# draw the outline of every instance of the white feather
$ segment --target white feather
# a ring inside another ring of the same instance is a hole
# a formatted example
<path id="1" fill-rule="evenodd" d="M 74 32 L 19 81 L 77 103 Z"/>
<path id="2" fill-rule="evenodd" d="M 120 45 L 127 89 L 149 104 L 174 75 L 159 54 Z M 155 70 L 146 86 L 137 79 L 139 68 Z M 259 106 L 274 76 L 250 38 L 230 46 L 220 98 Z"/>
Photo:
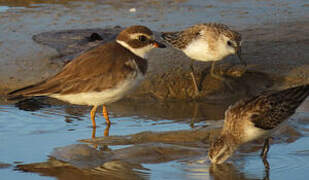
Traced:
<path id="1" fill-rule="evenodd" d="M 129 50 L 136 55 L 144 59 L 146 59 L 148 54 L 154 47 L 152 44 L 150 44 L 144 47 L 140 48 L 133 48 L 126 43 L 126 42 L 118 40 L 115 41 L 124 47 Z"/>
<path id="2" fill-rule="evenodd" d="M 65 95 L 57 94 L 50 95 L 50 98 L 51 97 L 65 101 L 66 101 L 72 104 L 87 105 L 97 105 L 108 104 L 117 101 L 136 88 L 139 83 L 144 79 L 144 75 L 140 72 L 138 72 L 136 76 L 135 72 L 133 75 L 117 85 L 116 87 L 99 92 L 86 92 L 74 94 L 69 94 Z"/>
<path id="3" fill-rule="evenodd" d="M 244 134 L 243 139 L 244 143 L 247 142 L 257 139 L 264 136 L 268 134 L 269 131 L 265 130 L 264 130 L 260 128 L 255 127 L 253 123 L 252 122 L 248 122 L 247 126 L 245 126 L 244 130 Z"/>
<path id="4" fill-rule="evenodd" d="M 200 37 L 200 38 L 194 40 L 189 44 L 186 47 L 183 51 L 187 56 L 195 60 L 207 62 L 208 61 L 217 61 L 221 60 L 227 56 L 233 54 L 235 54 L 235 49 L 231 47 L 226 44 L 228 38 L 224 36 L 220 36 L 217 41 L 212 41 L 212 43 L 216 43 L 216 44 L 212 46 L 217 47 L 214 49 L 210 49 L 209 46 L 210 41 L 209 43 L 207 39 L 207 38 Z"/>
<path id="5" fill-rule="evenodd" d="M 183 51 L 186 55 L 193 59 L 200 61 L 213 61 L 212 56 L 208 51 L 208 42 L 202 39 L 196 39 L 198 40 L 193 40 Z"/>

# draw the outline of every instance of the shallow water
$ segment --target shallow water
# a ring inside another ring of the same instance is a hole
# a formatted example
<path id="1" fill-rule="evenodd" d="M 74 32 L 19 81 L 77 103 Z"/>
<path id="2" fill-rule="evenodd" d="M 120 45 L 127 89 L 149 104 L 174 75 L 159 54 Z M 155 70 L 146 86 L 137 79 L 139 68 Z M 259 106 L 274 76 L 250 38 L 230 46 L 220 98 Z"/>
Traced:
<path id="1" fill-rule="evenodd" d="M 222 177 L 230 177 L 230 179 L 262 179 L 265 175 L 264 166 L 257 152 L 248 150 L 257 144 L 252 143 L 239 150 L 225 165 L 218 167 L 210 166 L 206 156 L 208 145 L 198 141 L 201 145 L 169 145 L 164 142 L 136 145 L 111 145 L 101 148 L 105 154 L 112 152 L 116 160 L 102 160 L 104 165 L 88 170 L 82 173 L 69 170 L 74 166 L 64 166 L 62 171 L 50 168 L 33 170 L 29 171 L 37 173 L 25 173 L 21 171 L 14 170 L 18 164 L 29 164 L 49 161 L 50 156 L 58 158 L 57 151 L 63 153 L 67 151 L 59 151 L 59 148 L 72 150 L 76 153 L 74 157 L 68 153 L 63 157 L 75 160 L 87 151 L 79 151 L 75 144 L 80 144 L 78 140 L 91 138 L 92 131 L 89 113 L 90 108 L 77 106 L 63 105 L 52 105 L 44 107 L 36 111 L 23 111 L 12 105 L 0 105 L 0 135 L 1 139 L 0 150 L 0 165 L 5 163 L 12 165 L 0 169 L 1 174 L 4 179 L 55 179 L 47 176 L 53 176 L 61 179 L 65 177 L 70 178 L 81 176 L 85 179 L 108 177 L 126 178 L 128 173 L 117 173 L 115 168 L 131 173 L 130 179 L 222 179 Z M 290 130 L 277 137 L 276 144 L 271 145 L 268 160 L 271 166 L 270 179 L 304 179 L 308 176 L 309 160 L 309 113 L 307 108 L 309 100 L 298 111 L 288 123 L 288 127 L 292 128 L 301 134 L 294 133 Z M 138 111 L 121 109 L 123 103 L 116 103 L 110 107 L 112 125 L 110 129 L 110 136 L 125 136 L 146 131 L 163 132 L 198 129 L 205 127 L 211 128 L 221 126 L 223 122 L 219 119 L 210 119 L 204 118 L 202 113 L 194 114 L 195 108 L 188 108 L 188 117 L 171 119 L 173 116 L 165 114 L 166 107 L 162 106 L 162 114 L 146 117 L 142 112 L 138 116 Z M 98 112 L 97 117 L 98 128 L 96 136 L 102 136 L 105 128 L 104 118 Z M 197 104 L 203 109 L 204 107 L 211 111 L 221 106 L 224 110 L 225 105 L 218 106 L 203 104 Z M 165 156 L 160 155 L 153 151 L 154 147 L 159 147 Z M 87 158 L 79 162 L 82 166 L 93 161 Z M 190 125 L 192 117 L 197 120 L 193 129 Z M 181 103 L 168 104 L 169 106 L 182 107 Z M 143 108 L 143 105 L 135 105 L 136 109 Z M 141 155 L 144 150 L 151 153 Z M 65 174 L 60 173 L 65 170 L 69 171 Z M 157 107 L 153 112 L 158 112 Z M 90 146 L 93 151 L 97 151 Z"/>
<path id="2" fill-rule="evenodd" d="M 12 29 L 16 26 L 20 26 L 27 29 L 31 27 L 34 30 L 44 29 L 48 31 L 47 27 L 54 29 L 81 28 L 81 26 L 91 28 L 119 25 L 126 26 L 134 24 L 144 24 L 152 29 L 165 31 L 172 30 L 178 30 L 192 25 L 197 23 L 214 22 L 219 22 L 234 26 L 238 29 L 255 25 L 261 25 L 267 23 L 278 23 L 299 20 L 308 18 L 308 13 L 306 13 L 309 3 L 305 0 L 294 0 L 296 1 L 280 0 L 265 1 L 257 0 L 252 1 L 238 0 L 212 0 L 208 1 L 198 0 L 154 0 L 138 1 L 134 0 L 124 1 L 117 1 L 107 0 L 103 1 L 93 0 L 82 1 L 78 0 L 52 1 L 0 1 L 0 5 L 7 11 L 14 13 L 34 14 L 25 20 L 29 24 L 25 24 L 18 22 L 12 22 Z M 135 8 L 136 12 L 130 12 L 130 8 Z M 89 16 L 89 14 L 98 14 L 98 16 Z M 41 25 L 37 25 L 39 21 Z"/>
<path id="3" fill-rule="evenodd" d="M 205 156 L 208 145 L 203 142 L 198 142 L 190 144 L 168 144 L 159 142 L 139 145 L 132 144 L 122 145 L 110 145 L 101 148 L 106 154 L 110 152 L 119 153 L 118 160 L 104 162 L 101 168 L 82 170 L 66 165 L 61 165 L 59 161 L 49 158 L 54 156 L 55 148 L 75 148 L 74 144 L 82 144 L 79 140 L 91 138 L 92 134 L 91 122 L 89 118 L 89 108 L 69 105 L 54 105 L 46 106 L 36 111 L 23 111 L 12 105 L 5 104 L 0 106 L 0 169 L 1 179 L 99 179 L 107 178 L 158 179 L 263 179 L 266 173 L 258 152 L 251 149 L 256 148 L 257 143 L 248 144 L 234 155 L 228 163 L 217 167 L 211 166 Z M 240 27 L 268 23 L 278 23 L 307 17 L 308 2 L 304 0 L 290 1 L 286 0 L 262 1 L 228 0 L 214 1 L 191 0 L 167 1 L 147 1 L 147 3 L 139 3 L 133 0 L 114 3 L 114 1 L 103 1 L 107 4 L 95 4 L 96 1 L 42 1 L 28 1 L 0 1 L 0 13 L 7 13 L 27 15 L 24 23 L 18 18 L 12 18 L 9 27 L 0 27 L 1 31 L 12 33 L 8 29 L 13 30 L 10 40 L 21 38 L 21 35 L 16 36 L 16 32 L 25 31 L 31 35 L 44 31 L 74 28 L 95 27 L 104 27 L 108 25 L 119 25 L 126 26 L 134 24 L 144 24 L 156 30 L 177 30 L 193 24 L 212 21 L 217 21 Z M 215 104 L 203 104 L 192 102 L 188 103 L 166 103 L 144 104 L 131 106 L 125 103 L 117 103 L 112 105 L 110 114 L 112 123 L 110 130 L 110 136 L 129 135 L 146 131 L 154 131 L 158 132 L 188 130 L 194 130 L 207 127 L 211 129 L 222 125 L 223 114 L 229 103 Z M 295 123 L 290 121 L 289 125 L 292 129 L 284 134 L 277 136 L 280 140 L 271 146 L 268 159 L 271 166 L 269 179 L 307 179 L 309 164 L 309 100 L 301 107 L 294 117 Z M 17 169 L 16 165 L 37 163 L 42 162 L 47 168 L 30 170 L 26 173 Z M 103 136 L 105 125 L 103 117 L 98 112 L 96 135 Z M 154 147 L 166 152 L 166 156 L 153 153 L 141 155 L 139 149 L 152 151 Z M 60 166 L 57 168 L 47 167 L 47 162 L 53 162 Z M 124 157 L 131 157 L 131 162 L 122 161 Z M 133 7 L 137 9 L 136 13 L 132 13 L 128 10 Z M 86 14 L 97 14 L 101 17 L 94 17 Z M 91 161 L 86 159 L 82 164 Z"/>

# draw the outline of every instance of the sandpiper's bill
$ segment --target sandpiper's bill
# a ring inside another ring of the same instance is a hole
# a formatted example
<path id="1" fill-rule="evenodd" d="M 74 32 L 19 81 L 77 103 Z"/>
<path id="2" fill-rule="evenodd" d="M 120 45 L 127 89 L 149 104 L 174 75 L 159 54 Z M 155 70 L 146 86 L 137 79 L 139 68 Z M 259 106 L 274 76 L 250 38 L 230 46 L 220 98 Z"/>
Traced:
<path id="1" fill-rule="evenodd" d="M 9 93 L 8 95 L 10 99 L 16 99 L 21 97 L 42 96 L 47 96 L 71 103 L 72 104 L 94 106 L 90 112 L 93 127 L 96 127 L 95 116 L 98 105 L 103 105 L 103 114 L 109 127 L 111 125 L 105 105 L 116 101 L 122 98 L 136 87 L 144 78 L 147 68 L 147 55 L 149 51 L 155 48 L 164 48 L 164 45 L 154 40 L 153 32 L 148 28 L 144 26 L 131 26 L 120 32 L 115 41 L 109 42 L 95 47 L 88 50 L 75 58 L 62 69 L 58 74 L 39 83 L 22 88 Z"/>
<path id="2" fill-rule="evenodd" d="M 278 128 L 280 124 L 294 114 L 297 107 L 306 99 L 309 94 L 309 84 L 291 88 L 273 93 L 266 93 L 262 95 L 238 101 L 238 102 L 228 108 L 225 113 L 225 119 L 223 128 L 219 137 L 211 145 L 208 155 L 212 163 L 220 164 L 226 161 L 240 145 L 265 136 L 265 142 L 261 154 L 266 168 L 270 168 L 266 159 L 269 148 L 269 135 Z"/>
<path id="3" fill-rule="evenodd" d="M 213 61 L 210 72 L 212 77 L 223 80 L 224 78 L 214 73 L 215 62 L 221 60 L 227 56 L 232 54 L 236 54 L 242 63 L 246 64 L 241 58 L 241 34 L 229 28 L 227 25 L 215 23 L 207 23 L 205 24 L 198 24 L 188 28 L 182 31 L 176 32 L 165 32 L 161 34 L 162 38 L 174 47 L 182 51 L 189 57 L 194 60 L 201 61 Z M 198 93 L 199 89 L 194 75 L 193 60 L 190 67 L 192 71 L 191 74 L 196 92 Z"/>

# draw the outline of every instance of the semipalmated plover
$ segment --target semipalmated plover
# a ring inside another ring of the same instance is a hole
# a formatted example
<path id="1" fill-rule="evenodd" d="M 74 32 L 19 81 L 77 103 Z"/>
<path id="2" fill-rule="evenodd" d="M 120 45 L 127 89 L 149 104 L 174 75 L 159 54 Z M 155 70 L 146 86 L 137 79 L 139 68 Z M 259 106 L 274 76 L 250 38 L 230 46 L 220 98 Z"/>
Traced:
<path id="1" fill-rule="evenodd" d="M 13 91 L 8 94 L 11 99 L 20 97 L 43 96 L 47 96 L 71 103 L 72 104 L 94 106 L 90 112 L 93 127 L 96 127 L 95 116 L 98 105 L 103 105 L 103 114 L 109 126 L 110 122 L 105 105 L 119 100 L 135 88 L 144 78 L 147 68 L 147 53 L 154 48 L 162 48 L 166 46 L 154 40 L 153 32 L 145 26 L 131 26 L 119 33 L 115 41 L 103 44 L 90 49 L 75 58 L 64 67 L 61 72 L 50 78 L 36 84 L 32 85 Z"/>
<path id="2" fill-rule="evenodd" d="M 218 79 L 223 80 L 221 76 L 215 74 L 214 71 L 215 62 L 221 60 L 227 56 L 232 54 L 236 54 L 244 65 L 245 63 L 241 58 L 241 37 L 240 33 L 230 29 L 229 27 L 223 24 L 211 23 L 206 24 L 198 24 L 188 28 L 182 31 L 176 32 L 165 32 L 161 34 L 162 38 L 174 47 L 182 51 L 189 57 L 194 60 L 201 61 L 213 61 L 210 72 L 212 76 Z M 193 62 L 191 62 L 191 74 L 195 88 L 196 92 L 199 92 L 199 90 L 194 74 Z"/>
<path id="3" fill-rule="evenodd" d="M 280 91 L 273 93 L 269 93 L 244 100 L 241 100 L 229 107 L 225 114 L 225 119 L 223 128 L 219 137 L 211 145 L 208 155 L 212 163 L 220 164 L 227 160 L 240 145 L 265 136 L 265 143 L 261 155 L 266 168 L 270 168 L 266 159 L 269 148 L 269 136 L 274 130 L 278 128 L 280 124 L 294 114 L 297 107 L 306 99 L 309 94 L 309 84 Z"/>

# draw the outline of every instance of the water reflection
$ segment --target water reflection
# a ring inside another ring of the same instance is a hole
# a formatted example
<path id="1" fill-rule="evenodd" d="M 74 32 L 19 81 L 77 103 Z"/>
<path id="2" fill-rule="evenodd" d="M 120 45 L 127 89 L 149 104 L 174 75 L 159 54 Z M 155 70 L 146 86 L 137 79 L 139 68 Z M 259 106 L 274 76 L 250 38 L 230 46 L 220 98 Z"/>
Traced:
<path id="1" fill-rule="evenodd" d="M 8 10 L 10 8 L 7 6 L 0 6 L 0 12 L 4 12 Z"/>
<path id="2" fill-rule="evenodd" d="M 253 175 L 242 171 L 243 167 L 235 165 L 231 163 L 226 163 L 219 165 L 210 164 L 207 160 L 202 163 L 198 161 L 187 160 L 189 159 L 205 159 L 206 153 L 203 148 L 195 148 L 176 145 L 163 144 L 159 143 L 153 144 L 141 144 L 114 150 L 110 149 L 107 151 L 98 150 L 82 144 L 71 145 L 55 149 L 48 160 L 45 162 L 18 165 L 17 169 L 22 171 L 39 173 L 44 176 L 52 176 L 58 179 L 71 179 L 69 178 L 86 179 L 113 178 L 120 179 L 150 179 L 152 171 L 151 169 L 145 168 L 143 164 L 171 162 L 175 160 L 182 162 L 186 173 L 186 177 L 190 179 L 208 179 L 208 178 L 216 180 L 252 180 L 261 179 Z M 263 179 L 269 179 L 269 173 L 266 169 L 262 174 L 256 176 L 263 176 Z M 185 177 L 180 177 L 169 175 L 169 177 L 173 177 L 177 179 L 182 179 Z M 171 169 L 173 167 L 166 167 L 167 169 Z M 172 164 L 176 164 L 180 162 L 175 162 Z"/>
<path id="3" fill-rule="evenodd" d="M 112 116 L 116 117 L 131 116 L 138 116 L 144 118 L 148 118 L 152 120 L 157 120 L 164 119 L 173 120 L 177 122 L 182 121 L 188 119 L 187 123 L 190 124 L 192 119 L 196 123 L 207 120 L 216 120 L 223 119 L 224 113 L 227 108 L 233 101 L 218 101 L 215 103 L 210 103 L 194 101 L 184 101 L 186 102 L 172 101 L 165 102 L 157 101 L 137 102 L 128 100 L 124 100 L 110 105 L 108 107 L 111 112 Z M 36 97 L 32 98 L 23 100 L 16 103 L 15 106 L 22 110 L 29 111 L 37 111 L 43 108 L 46 108 L 52 106 L 49 104 L 57 105 L 61 105 L 65 110 L 67 119 L 73 118 L 75 119 L 79 117 L 89 113 L 89 108 L 85 106 L 78 106 L 66 104 L 57 100 L 43 97 Z M 70 122 L 73 120 L 68 120 L 66 121 Z"/>
<path id="4" fill-rule="evenodd" d="M 47 162 L 34 163 L 28 164 L 18 165 L 16 169 L 28 172 L 35 172 L 45 176 L 52 176 L 61 179 L 79 177 L 83 177 L 84 179 L 99 178 L 133 179 L 149 179 L 150 170 L 144 167 L 142 164 L 167 162 L 179 159 L 204 155 L 203 149 L 199 148 L 191 148 L 183 146 L 163 144 L 158 143 L 156 144 L 148 144 L 136 145 L 120 149 L 105 151 L 95 149 L 83 144 L 71 145 L 55 149 L 51 155 Z M 63 172 L 67 172 L 64 175 Z"/>
<path id="5" fill-rule="evenodd" d="M 57 160 L 54 158 L 49 158 L 47 162 L 41 163 L 36 163 L 25 165 L 17 165 L 17 169 L 27 172 L 31 172 L 38 173 L 43 176 L 49 176 L 57 178 L 59 180 L 75 179 L 76 180 L 86 180 L 119 179 L 131 179 L 133 180 L 148 179 L 148 175 L 144 172 L 143 168 L 138 165 L 131 164 L 119 161 L 109 162 L 100 166 L 90 169 L 82 169 L 74 167 L 67 163 Z"/>
<path id="6" fill-rule="evenodd" d="M 258 153 L 264 143 L 259 141 L 244 145 L 231 159 L 231 163 L 213 167 L 207 159 L 207 153 L 210 140 L 219 134 L 222 121 L 211 121 L 206 118 L 222 117 L 224 106 L 191 102 L 181 103 L 177 102 L 157 103 L 148 102 L 139 104 L 128 101 L 119 102 L 110 106 L 113 124 L 110 128 L 106 126 L 103 116 L 97 116 L 101 123 L 96 130 L 99 136 L 92 139 L 90 134 L 95 134 L 89 125 L 90 120 L 88 115 L 90 108 L 86 107 L 52 103 L 45 102 L 37 111 L 21 111 L 11 106 L 1 106 L 0 117 L 1 138 L 3 155 L 1 161 L 7 163 L 14 164 L 13 161 L 24 161 L 26 164 L 16 166 L 19 170 L 38 173 L 45 176 L 51 176 L 60 179 L 74 178 L 79 179 L 125 178 L 138 179 L 156 179 L 156 175 L 162 175 L 168 172 L 179 171 L 179 173 L 169 173 L 168 177 L 176 179 L 184 179 L 184 175 L 190 179 L 267 179 L 270 173 L 272 179 L 282 178 L 287 169 L 292 169 L 300 175 L 305 172 L 308 167 L 308 160 L 306 144 L 308 144 L 308 112 L 299 112 L 286 124 L 274 134 L 275 138 L 271 141 L 272 145 L 270 151 L 269 162 L 271 167 L 270 172 L 266 172 Z M 46 159 L 46 152 L 50 152 L 52 147 L 57 147 L 46 162 L 34 163 Z M 81 142 L 90 144 L 64 146 L 76 142 L 76 140 L 90 138 Z M 196 120 L 194 129 L 189 126 L 192 118 Z M 40 157 L 39 160 L 33 160 L 33 153 Z M 16 141 L 24 147 L 16 148 Z M 202 164 L 195 159 L 206 159 Z M 24 153 L 30 160 L 19 156 Z M 103 130 L 111 131 L 104 136 Z M 307 111 L 302 106 L 300 110 Z M 74 131 L 67 131 L 74 128 Z"/>
<path id="7" fill-rule="evenodd" d="M 172 102 L 174 101 L 166 102 L 152 101 L 136 103 L 136 102 L 128 100 L 123 100 L 123 101 L 109 105 L 108 107 L 111 114 L 111 121 L 113 127 L 113 118 L 120 117 L 137 117 L 147 119 L 154 121 L 159 121 L 163 119 L 168 120 L 179 123 L 186 123 L 192 128 L 201 122 L 204 122 L 208 120 L 216 120 L 223 119 L 224 115 L 224 111 L 231 102 L 218 102 L 215 104 L 200 102 L 193 101 L 185 102 Z M 51 107 L 51 104 L 59 106 L 58 109 L 64 108 L 65 113 L 62 115 L 66 118 L 63 120 L 67 123 L 71 123 L 74 121 L 80 121 L 88 117 L 90 109 L 86 106 L 79 106 L 67 104 L 61 102 L 54 99 L 43 97 L 37 97 L 23 100 L 16 103 L 15 106 L 21 110 L 28 111 L 37 111 Z M 104 135 L 108 137 L 110 128 L 105 122 L 102 126 L 105 126 Z M 91 137 L 96 137 L 96 128 L 94 128 L 91 133 Z M 51 112 L 49 108 L 45 113 L 58 113 L 56 112 Z M 89 118 L 89 123 L 91 122 Z"/>
<path id="8" fill-rule="evenodd" d="M 214 180 L 256 180 L 260 178 L 257 178 L 251 177 L 241 172 L 232 164 L 230 163 L 222 163 L 224 164 L 216 165 L 211 165 L 209 168 L 209 172 L 211 176 L 212 176 Z M 264 177 L 263 179 L 265 179 Z"/>

